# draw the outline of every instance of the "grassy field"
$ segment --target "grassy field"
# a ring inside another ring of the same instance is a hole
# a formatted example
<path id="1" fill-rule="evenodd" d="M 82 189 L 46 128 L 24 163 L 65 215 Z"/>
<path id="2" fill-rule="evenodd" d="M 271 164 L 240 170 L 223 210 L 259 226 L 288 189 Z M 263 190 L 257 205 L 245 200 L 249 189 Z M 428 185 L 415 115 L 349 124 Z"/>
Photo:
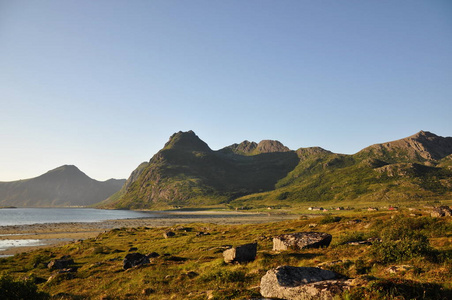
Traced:
<path id="1" fill-rule="evenodd" d="M 337 299 L 452 299 L 452 217 L 432 219 L 426 211 L 412 211 L 402 209 L 396 212 L 383 211 L 375 212 L 359 211 L 335 212 L 308 218 L 301 216 L 298 220 L 252 225 L 187 224 L 168 228 L 118 228 L 101 234 L 96 238 L 72 243 L 64 246 L 39 250 L 0 260 L 0 295 L 17 292 L 8 299 L 20 299 L 21 292 L 25 299 L 109 299 L 251 299 L 260 297 L 259 288 L 260 278 L 270 269 L 280 265 L 303 266 L 320 266 L 332 270 L 351 278 L 358 278 L 359 285 Z M 281 252 L 272 252 L 272 237 L 282 233 L 317 231 L 333 234 L 333 240 L 329 248 Z M 258 242 L 258 252 L 255 262 L 241 265 L 228 265 L 223 262 L 222 253 L 228 246 L 236 246 L 251 242 Z M 151 264 L 126 270 L 123 269 L 123 260 L 130 250 L 145 254 L 156 252 L 159 256 L 151 259 Z M 78 272 L 57 274 L 46 267 L 49 261 L 70 255 Z M 346 242 L 374 238 L 373 245 L 351 245 Z M 392 273 L 388 271 L 388 267 L 405 265 L 403 270 Z M 174 237 L 164 238 L 163 234 L 169 230 L 176 232 Z"/>

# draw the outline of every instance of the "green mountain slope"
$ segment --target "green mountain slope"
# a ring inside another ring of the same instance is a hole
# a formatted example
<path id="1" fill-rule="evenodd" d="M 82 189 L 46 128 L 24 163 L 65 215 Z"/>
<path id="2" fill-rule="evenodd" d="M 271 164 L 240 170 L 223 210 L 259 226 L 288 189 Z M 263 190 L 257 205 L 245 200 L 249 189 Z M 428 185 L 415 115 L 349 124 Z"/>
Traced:
<path id="1" fill-rule="evenodd" d="M 445 138 L 423 131 L 407 138 L 382 144 L 372 145 L 353 155 L 336 154 L 318 147 L 310 148 L 303 148 L 293 151 L 276 141 L 264 141 L 257 143 L 246 141 L 213 151 L 191 131 L 177 133 L 173 135 L 163 149 L 150 160 L 134 172 L 128 182 L 119 193 L 105 201 L 102 205 L 117 208 L 163 208 L 171 206 L 195 206 L 226 203 L 234 207 L 253 207 L 287 205 L 292 206 L 304 203 L 331 201 L 347 203 L 352 202 L 388 202 L 448 199 L 452 197 L 452 137 Z"/>
<path id="2" fill-rule="evenodd" d="M 261 194 L 242 197 L 232 202 L 235 206 L 294 205 L 302 203 L 330 201 L 347 204 L 360 202 L 379 203 L 396 203 L 410 201 L 452 199 L 452 170 L 451 166 L 452 138 L 443 138 L 428 132 L 422 132 L 404 139 L 368 147 L 354 155 L 344 155 L 318 150 L 314 153 L 312 149 L 299 149 L 297 152 L 300 158 L 300 162 L 297 167 L 278 183 L 275 190 Z"/>
<path id="3" fill-rule="evenodd" d="M 35 207 L 66 206 L 88 206 L 99 202 L 113 194 L 121 188 L 124 184 L 126 180 L 118 180 L 112 179 L 102 182 L 92 179 L 82 172 L 77 167 L 70 165 L 64 165 L 35 178 L 24 180 L 9 182 L 0 182 L 0 206 Z"/>

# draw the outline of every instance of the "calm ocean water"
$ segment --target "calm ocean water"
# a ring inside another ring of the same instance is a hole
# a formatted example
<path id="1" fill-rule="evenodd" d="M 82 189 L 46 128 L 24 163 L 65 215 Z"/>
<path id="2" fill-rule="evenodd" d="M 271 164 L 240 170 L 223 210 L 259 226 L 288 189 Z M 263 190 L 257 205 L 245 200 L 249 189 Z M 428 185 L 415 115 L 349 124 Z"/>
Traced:
<path id="1" fill-rule="evenodd" d="M 82 222 L 95 222 L 112 219 L 120 219 L 157 217 L 157 214 L 153 214 L 152 212 L 142 212 L 122 210 L 108 210 L 88 208 L 5 208 L 0 210 L 0 226 L 51 223 Z"/>

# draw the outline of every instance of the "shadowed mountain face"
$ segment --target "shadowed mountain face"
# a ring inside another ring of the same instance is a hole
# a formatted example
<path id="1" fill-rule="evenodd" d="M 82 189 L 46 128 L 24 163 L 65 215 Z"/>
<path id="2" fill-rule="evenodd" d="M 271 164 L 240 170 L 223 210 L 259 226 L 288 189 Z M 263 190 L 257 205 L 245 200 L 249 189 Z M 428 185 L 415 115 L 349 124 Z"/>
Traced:
<path id="1" fill-rule="evenodd" d="M 240 196 L 274 189 L 276 183 L 295 167 L 299 161 L 295 151 L 290 151 L 279 142 L 264 143 L 265 153 L 259 153 L 257 145 L 251 147 L 247 150 L 244 148 L 238 151 L 236 145 L 217 151 L 213 151 L 191 131 L 187 132 L 179 132 L 170 137 L 164 148 L 155 155 L 141 172 L 138 178 L 131 183 L 126 190 L 121 191 L 122 195 L 116 195 L 104 204 L 108 206 L 127 208 L 158 207 L 168 205 L 202 204 L 224 202 Z M 243 150 L 249 153 L 239 155 Z M 286 152 L 278 152 L 281 148 Z"/>
<path id="2" fill-rule="evenodd" d="M 35 207 L 62 206 L 85 206 L 97 203 L 117 192 L 126 181 L 111 179 L 104 182 L 97 181 L 92 179 L 79 170 L 76 166 L 64 165 L 35 178 L 10 182 L 0 182 L 0 206 Z"/>
<path id="3" fill-rule="evenodd" d="M 417 134 L 401 140 L 371 146 L 353 155 L 336 154 L 318 147 L 304 148 L 292 151 L 277 141 L 266 140 L 259 143 L 246 141 L 214 151 L 193 132 L 176 132 L 160 151 L 147 163 L 143 163 L 134 172 L 120 191 L 102 203 L 102 206 L 120 208 L 166 208 L 170 206 L 192 206 L 225 203 L 235 206 L 291 205 L 303 202 L 314 202 L 331 200 L 378 201 L 395 199 L 408 200 L 412 197 L 419 199 L 429 200 L 452 196 L 452 137 L 443 138 L 422 130 Z"/>

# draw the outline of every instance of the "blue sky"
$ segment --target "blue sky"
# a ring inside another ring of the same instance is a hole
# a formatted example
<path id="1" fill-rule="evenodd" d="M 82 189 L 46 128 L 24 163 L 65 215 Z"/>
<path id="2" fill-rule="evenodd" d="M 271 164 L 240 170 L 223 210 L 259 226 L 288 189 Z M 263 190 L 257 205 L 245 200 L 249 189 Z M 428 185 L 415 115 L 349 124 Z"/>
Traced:
<path id="1" fill-rule="evenodd" d="M 452 136 L 452 0 L 366 1 L 309 0 L 283 1 L 249 0 L 245 1 L 101 1 L 45 1 L 5 0 L 0 2 L 0 128 L 2 143 L 0 149 L 0 182 L 34 177 L 63 164 L 74 164 L 94 179 L 126 178 L 140 162 L 149 160 L 164 144 L 173 132 L 192 130 L 214 150 L 245 140 L 277 139 L 292 149 L 319 146 L 334 152 L 352 154 L 371 144 L 395 140 L 426 130 L 444 136 Z"/>

